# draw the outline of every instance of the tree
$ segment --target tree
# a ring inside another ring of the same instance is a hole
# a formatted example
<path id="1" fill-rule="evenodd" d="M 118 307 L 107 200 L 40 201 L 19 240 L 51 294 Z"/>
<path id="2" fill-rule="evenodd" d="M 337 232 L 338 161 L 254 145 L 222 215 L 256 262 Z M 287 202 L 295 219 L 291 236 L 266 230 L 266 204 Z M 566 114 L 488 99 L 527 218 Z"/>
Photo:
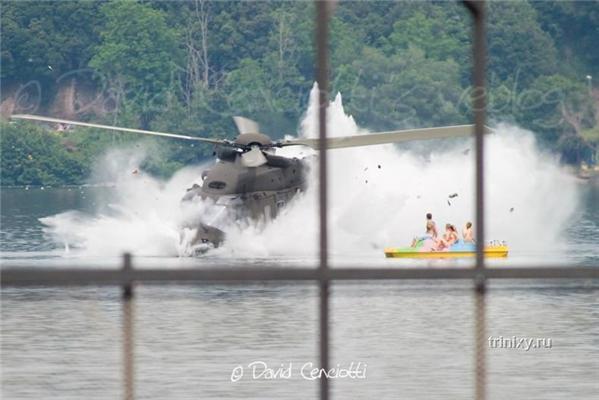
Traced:
<path id="1" fill-rule="evenodd" d="M 528 2 L 490 2 L 488 13 L 488 34 L 489 74 L 491 79 L 503 81 L 517 77 L 520 87 L 528 87 L 537 77 L 557 73 L 557 52 L 553 41 L 549 34 L 542 30 L 535 11 Z"/>
<path id="2" fill-rule="evenodd" d="M 182 60 L 177 31 L 166 24 L 167 17 L 162 11 L 156 10 L 148 5 L 132 1 L 113 1 L 103 5 L 101 9 L 106 21 L 101 31 L 101 42 L 96 49 L 96 53 L 90 62 L 90 66 L 106 77 L 110 85 L 117 90 L 117 112 L 122 103 L 138 112 L 142 126 L 149 127 L 154 113 L 164 106 L 167 91 L 175 85 L 175 77 L 176 67 Z"/>
<path id="3" fill-rule="evenodd" d="M 531 1 L 531 5 L 537 11 L 542 29 L 550 35 L 558 46 L 560 59 L 567 61 L 560 63 L 561 72 L 575 73 L 581 76 L 589 74 L 599 77 L 599 51 L 597 51 L 597 43 L 599 39 L 599 8 L 596 2 L 564 1 L 557 2 Z"/>
<path id="4" fill-rule="evenodd" d="M 585 85 L 562 75 L 561 74 L 538 77 L 527 89 L 518 93 L 515 98 L 516 103 L 513 109 L 516 122 L 528 127 L 537 133 L 542 140 L 551 145 L 555 145 L 563 134 L 579 136 L 584 129 L 592 128 L 596 124 L 592 104 L 592 100 Z"/>
<path id="5" fill-rule="evenodd" d="M 294 131 L 302 115 L 315 74 L 314 3 L 308 2 L 271 1 L 259 2 L 192 0 L 182 2 L 113 0 L 108 2 L 45 1 L 3 2 L 0 16 L 2 97 L 3 112 L 14 104 L 32 104 L 41 98 L 40 113 L 65 112 L 58 100 L 66 86 L 57 80 L 72 70 L 93 68 L 102 79 L 78 75 L 70 91 L 73 104 L 92 104 L 85 99 L 101 98 L 101 107 L 94 103 L 78 113 L 104 123 L 205 136 L 234 138 L 236 131 L 230 116 L 240 114 L 257 119 L 266 134 Z M 345 109 L 356 117 L 361 126 L 377 130 L 464 123 L 470 120 L 471 52 L 471 19 L 464 7 L 457 3 L 425 1 L 337 2 L 330 26 L 331 95 L 342 92 Z M 530 1 L 488 3 L 488 50 L 489 116 L 494 120 L 511 121 L 534 131 L 543 144 L 563 154 L 566 162 L 586 159 L 586 145 L 599 143 L 599 91 L 590 84 L 599 78 L 599 11 L 595 3 Z M 85 177 L 80 161 L 86 165 L 109 146 L 140 139 L 136 136 L 84 130 L 68 133 L 76 151 L 64 151 L 66 139 L 51 133 L 42 138 L 37 130 L 23 126 L 22 139 L 34 153 L 46 154 L 47 149 L 54 149 L 56 156 L 41 157 L 53 163 L 47 167 L 10 147 L 3 147 L 3 176 L 16 182 L 48 182 L 58 175 Z M 212 147 L 182 142 L 160 140 L 160 158 L 150 160 L 147 167 L 163 176 L 188 163 L 196 163 L 212 154 Z M 4 162 L 6 158 L 20 167 L 20 172 Z M 113 106 L 117 112 L 105 114 Z"/>
<path id="6" fill-rule="evenodd" d="M 208 2 L 204 0 L 194 0 L 184 29 L 187 64 L 185 72 L 185 84 L 184 93 L 188 106 L 192 101 L 194 91 L 201 85 L 205 90 L 211 84 L 210 80 L 211 76 L 209 54 L 209 22 L 210 8 Z"/>
<path id="7" fill-rule="evenodd" d="M 396 54 L 407 49 L 411 46 L 421 49 L 426 57 L 435 60 L 446 60 L 451 59 L 463 63 L 469 59 L 469 33 L 466 15 L 453 14 L 436 9 L 432 9 L 437 15 L 427 15 L 422 11 L 415 12 L 411 17 L 397 21 L 393 26 L 393 31 L 390 35 L 384 48 L 389 54 Z"/>
<path id="8" fill-rule="evenodd" d="M 11 1 L 2 3 L 1 23 L 2 51 L 2 78 L 10 78 L 25 81 L 31 79 L 45 80 L 56 78 L 65 73 L 86 66 L 93 53 L 93 47 L 99 38 L 96 28 L 103 18 L 99 12 L 100 2 L 86 2 L 66 1 L 58 2 L 36 1 L 23 2 Z"/>
<path id="9" fill-rule="evenodd" d="M 427 60 L 421 49 L 413 47 L 398 55 L 386 56 L 381 50 L 365 47 L 343 78 L 338 80 L 336 89 L 345 94 L 345 107 L 356 115 L 361 123 L 375 129 L 385 130 L 403 127 L 415 127 L 427 125 L 444 125 L 464 122 L 464 116 L 459 108 L 462 91 L 460 84 L 460 68 L 454 60 L 440 61 Z"/>
<path id="10" fill-rule="evenodd" d="M 2 150 L 2 156 L 0 160 L 1 181 L 2 185 L 53 185 L 76 184 L 82 183 L 89 170 L 81 154 L 77 152 L 70 152 L 63 139 L 59 134 L 47 132 L 40 127 L 30 123 L 14 123 L 0 122 L 0 129 L 2 133 L 0 137 L 0 146 Z"/>

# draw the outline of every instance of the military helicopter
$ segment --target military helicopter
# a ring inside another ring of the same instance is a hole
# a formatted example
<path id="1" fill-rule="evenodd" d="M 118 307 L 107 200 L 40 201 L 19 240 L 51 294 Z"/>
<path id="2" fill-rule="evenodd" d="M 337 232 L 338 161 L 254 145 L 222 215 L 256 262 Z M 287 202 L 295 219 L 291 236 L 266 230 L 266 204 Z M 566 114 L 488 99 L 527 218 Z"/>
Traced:
<path id="1" fill-rule="evenodd" d="M 202 184 L 193 184 L 182 197 L 182 202 L 188 202 L 198 198 L 220 206 L 225 210 L 227 220 L 234 221 L 248 218 L 252 220 L 275 218 L 283 207 L 289 203 L 296 194 L 306 190 L 309 166 L 309 160 L 305 158 L 287 157 L 276 155 L 276 149 L 291 146 L 306 146 L 315 150 L 319 150 L 319 139 L 309 138 L 286 139 L 274 141 L 268 136 L 260 132 L 259 124 L 250 119 L 242 117 L 233 117 L 239 134 L 235 140 L 209 138 L 96 124 L 34 115 L 13 115 L 12 118 L 58 124 L 62 126 L 71 125 L 185 140 L 202 142 L 215 145 L 217 160 L 213 166 L 202 173 Z M 421 140 L 449 138 L 473 135 L 474 125 L 451 126 L 381 132 L 355 136 L 330 137 L 326 139 L 326 149 L 334 149 Z M 204 244 L 217 247 L 226 239 L 223 230 L 204 221 L 197 221 L 190 223 L 196 231 L 191 244 Z"/>

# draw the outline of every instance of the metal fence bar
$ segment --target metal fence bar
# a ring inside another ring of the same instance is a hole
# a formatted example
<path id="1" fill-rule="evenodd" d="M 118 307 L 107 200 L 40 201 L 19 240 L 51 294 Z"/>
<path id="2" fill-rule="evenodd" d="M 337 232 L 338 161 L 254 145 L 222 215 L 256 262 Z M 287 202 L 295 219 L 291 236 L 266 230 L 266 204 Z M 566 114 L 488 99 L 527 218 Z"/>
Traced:
<path id="1" fill-rule="evenodd" d="M 131 278 L 133 270 L 131 259 L 131 254 L 124 254 L 123 272 L 126 279 L 123 285 L 122 299 L 123 315 L 122 325 L 123 345 L 123 396 L 124 400 L 133 400 L 135 396 L 134 357 L 134 314 L 133 291 L 133 282 Z"/>
<path id="2" fill-rule="evenodd" d="M 472 104 L 474 113 L 475 135 L 475 171 L 476 213 L 475 217 L 476 229 L 476 260 L 475 269 L 478 275 L 474 278 L 475 320 L 475 400 L 486 400 L 486 348 L 485 344 L 486 328 L 486 314 L 485 299 L 486 285 L 485 278 L 486 274 L 484 261 L 485 227 L 484 211 L 485 207 L 484 184 L 484 133 L 486 117 L 486 94 L 485 81 L 486 49 L 485 24 L 485 0 L 464 1 L 464 4 L 469 11 L 473 19 L 473 44 L 472 48 L 473 62 L 473 79 Z"/>
<path id="3" fill-rule="evenodd" d="M 475 332 L 475 358 L 474 362 L 475 374 L 475 383 L 474 398 L 477 400 L 482 400 L 486 399 L 486 344 L 485 340 L 486 336 L 486 285 L 484 281 L 476 282 L 474 292 Z"/>
<path id="4" fill-rule="evenodd" d="M 484 0 L 479 0 L 475 1 L 464 1 L 465 5 L 472 15 L 474 24 L 473 35 L 473 76 L 472 105 L 474 113 L 475 137 L 475 181 L 476 213 L 475 217 L 476 227 L 476 267 L 482 270 L 484 269 L 484 256 L 483 251 L 485 240 L 485 231 L 484 208 L 485 203 L 484 188 L 484 134 L 486 119 L 486 99 L 485 76 L 486 54 L 485 19 L 485 4 Z"/>
<path id="5" fill-rule="evenodd" d="M 128 273 L 118 269 L 79 269 L 35 268 L 27 267 L 3 268 L 0 272 L 0 282 L 2 287 L 36 286 L 81 286 L 85 285 L 104 286 L 124 286 L 132 282 L 142 284 L 188 283 L 193 284 L 211 283 L 215 282 L 234 283 L 281 281 L 290 282 L 300 281 L 341 280 L 431 280 L 438 279 L 461 280 L 475 280 L 479 275 L 475 268 L 458 268 L 454 267 L 434 268 L 425 267 L 395 268 L 330 268 L 324 273 L 318 269 L 310 268 L 283 268 L 276 266 L 269 268 L 231 268 L 225 265 L 202 269 L 134 269 Z M 541 267 L 519 266 L 485 268 L 486 279 L 599 279 L 599 265 L 586 267 Z"/>
<path id="6" fill-rule="evenodd" d="M 316 25 L 315 38 L 317 53 L 317 80 L 319 91 L 318 125 L 319 129 L 319 211 L 320 233 L 319 296 L 319 318 L 320 334 L 319 342 L 320 364 L 321 369 L 327 371 L 329 364 L 329 282 L 326 278 L 328 269 L 328 208 L 327 195 L 328 185 L 327 150 L 326 146 L 327 130 L 328 84 L 328 33 L 329 25 L 328 14 L 332 2 L 316 0 Z M 320 400 L 329 400 L 329 384 L 328 377 L 326 373 L 320 380 Z"/>

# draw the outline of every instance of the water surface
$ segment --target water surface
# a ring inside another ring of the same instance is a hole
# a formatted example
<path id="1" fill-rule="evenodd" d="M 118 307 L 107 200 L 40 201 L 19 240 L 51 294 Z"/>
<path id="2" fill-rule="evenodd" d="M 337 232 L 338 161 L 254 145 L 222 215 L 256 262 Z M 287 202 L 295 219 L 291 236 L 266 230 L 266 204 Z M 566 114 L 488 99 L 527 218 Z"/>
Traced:
<path id="1" fill-rule="evenodd" d="M 309 284 L 257 284 L 237 286 L 170 285 L 137 287 L 134 305 L 136 392 L 139 399 L 318 399 L 318 382 L 302 378 L 300 368 L 308 363 L 318 364 L 318 288 Z M 474 375 L 474 303 L 470 283 L 442 281 L 408 282 L 333 284 L 331 300 L 331 364 L 344 367 L 356 362 L 365 365 L 365 379 L 339 379 L 332 382 L 333 399 L 460 399 L 473 397 Z M 122 396 L 122 303 L 117 288 L 90 287 L 86 288 L 6 288 L 2 290 L 2 399 L 112 399 Z M 492 282 L 487 299 L 487 337 L 551 339 L 551 348 L 487 348 L 487 378 L 489 399 L 596 399 L 599 394 L 599 282 L 579 281 Z M 39 218 L 72 209 L 94 211 L 98 188 L 35 189 L 2 189 L 1 239 L 3 264 L 43 266 L 109 267 L 119 265 L 119 257 L 87 257 L 66 249 L 45 236 Z M 572 252 L 565 259 L 575 265 L 596 265 L 599 255 L 597 240 L 599 232 L 598 189 L 589 185 L 583 190 L 584 202 L 572 225 L 562 231 Z M 224 264 L 250 267 L 271 259 L 222 259 L 211 255 L 198 259 L 170 257 L 136 257 L 136 265 L 196 268 Z M 290 379 L 253 379 L 248 364 L 259 360 L 274 368 L 292 366 Z M 335 265 L 403 266 L 367 253 L 353 257 L 334 254 Z M 314 257 L 276 259 L 287 266 L 308 266 L 317 263 Z M 540 254 L 515 254 L 516 262 L 553 261 Z M 245 374 L 238 382 L 231 382 L 232 371 L 241 364 Z M 440 268 L 446 263 L 417 263 L 424 268 Z"/>

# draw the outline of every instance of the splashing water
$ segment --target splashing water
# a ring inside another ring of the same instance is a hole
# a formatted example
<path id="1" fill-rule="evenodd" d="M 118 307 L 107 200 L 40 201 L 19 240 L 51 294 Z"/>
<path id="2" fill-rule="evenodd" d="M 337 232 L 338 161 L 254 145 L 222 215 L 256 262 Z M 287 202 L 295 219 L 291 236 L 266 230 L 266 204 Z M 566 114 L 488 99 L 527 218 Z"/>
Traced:
<path id="1" fill-rule="evenodd" d="M 169 181 L 162 181 L 146 174 L 139 167 L 145 156 L 145 151 L 138 147 L 110 150 L 95 167 L 92 177 L 93 181 L 110 182 L 113 187 L 107 198 L 102 199 L 96 214 L 90 215 L 75 211 L 71 211 L 40 219 L 46 227 L 45 232 L 59 243 L 66 243 L 78 249 L 85 255 L 101 256 L 120 255 L 126 250 L 139 255 L 162 256 L 185 255 L 185 247 L 180 243 L 181 225 L 190 216 L 191 210 L 180 207 L 180 200 L 186 189 L 199 179 L 202 167 L 198 166 L 185 168 L 179 171 Z M 200 208 L 194 213 L 202 213 Z"/>
<path id="2" fill-rule="evenodd" d="M 440 229 L 447 221 L 460 228 L 468 221 L 474 221 L 474 163 L 473 140 L 465 138 L 425 142 L 416 151 L 410 146 L 385 145 L 329 150 L 329 204 L 331 251 L 334 256 L 358 254 L 381 258 L 383 246 L 408 246 L 413 236 L 423 233 L 425 214 L 431 212 Z M 199 203 L 192 208 L 181 208 L 180 201 L 187 187 L 200 180 L 200 171 L 208 166 L 185 167 L 166 182 L 136 171 L 145 154 L 129 149 L 111 151 L 96 169 L 95 176 L 115 183 L 114 199 L 95 215 L 68 212 L 41 220 L 56 241 L 78 247 L 85 254 L 117 255 L 127 250 L 139 255 L 189 255 L 190 249 L 186 240 L 181 241 L 181 224 L 193 218 L 205 218 L 210 208 Z M 564 244 L 560 237 L 577 207 L 578 197 L 575 180 L 562 170 L 555 157 L 539 151 L 531 132 L 513 126 L 498 125 L 497 133 L 486 137 L 486 238 L 508 241 L 511 251 L 539 253 L 549 250 L 554 251 Z M 317 185 L 312 184 L 306 193 L 300 195 L 271 223 L 228 227 L 225 245 L 211 253 L 221 257 L 315 256 L 317 251 L 318 230 Z M 353 118 L 344 112 L 341 98 L 338 94 L 328 109 L 328 131 L 330 136 L 357 135 L 367 133 L 359 128 Z M 317 90 L 313 88 L 308 109 L 301 125 L 301 137 L 317 137 Z M 314 152 L 298 146 L 280 149 L 277 154 L 304 157 Z M 318 182 L 314 172 L 311 182 Z"/>

